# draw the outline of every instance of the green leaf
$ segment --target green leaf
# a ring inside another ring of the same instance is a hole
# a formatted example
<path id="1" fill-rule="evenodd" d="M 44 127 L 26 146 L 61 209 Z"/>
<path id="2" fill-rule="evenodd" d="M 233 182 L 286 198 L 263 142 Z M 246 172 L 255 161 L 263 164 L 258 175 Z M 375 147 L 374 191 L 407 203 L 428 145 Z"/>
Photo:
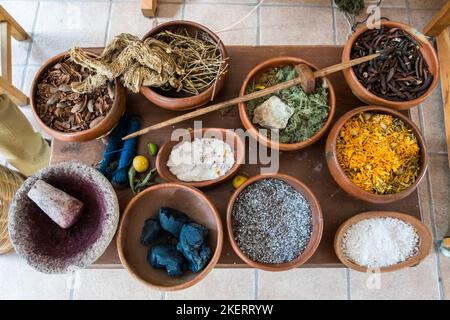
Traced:
<path id="1" fill-rule="evenodd" d="M 136 195 L 135 188 L 135 181 L 136 171 L 133 165 L 131 165 L 128 172 L 128 175 L 130 187 L 134 195 L 135 193 Z"/>
<path id="2" fill-rule="evenodd" d="M 150 181 L 155 174 L 156 172 L 156 168 L 154 168 L 150 170 L 141 182 L 138 183 L 135 188 L 138 189 L 142 189 L 143 187 L 147 187 L 151 185 L 152 183 Z"/>

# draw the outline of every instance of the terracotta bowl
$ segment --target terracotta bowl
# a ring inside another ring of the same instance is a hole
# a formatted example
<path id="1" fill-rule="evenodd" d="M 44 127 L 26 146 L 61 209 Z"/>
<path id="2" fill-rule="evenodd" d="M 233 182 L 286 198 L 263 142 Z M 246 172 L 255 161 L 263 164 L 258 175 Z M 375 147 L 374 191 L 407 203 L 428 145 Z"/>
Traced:
<path id="1" fill-rule="evenodd" d="M 169 182 L 179 183 L 196 187 L 205 187 L 218 184 L 234 176 L 245 159 L 245 147 L 243 142 L 239 136 L 234 131 L 221 128 L 202 128 L 204 129 L 192 131 L 188 137 L 179 137 L 179 139 L 175 141 L 170 141 L 164 144 L 158 153 L 156 160 L 156 167 L 160 177 Z M 193 141 L 194 137 L 199 138 L 203 137 L 214 138 L 227 142 L 234 152 L 235 164 L 226 174 L 216 179 L 204 181 L 185 182 L 178 179 L 169 169 L 167 165 L 171 151 L 177 145 L 185 139 L 189 139 L 186 141 Z"/>
<path id="2" fill-rule="evenodd" d="M 227 72 L 218 78 L 215 84 L 212 85 L 207 89 L 199 94 L 194 96 L 182 97 L 171 96 L 163 91 L 149 87 L 142 87 L 141 92 L 147 99 L 156 105 L 165 109 L 177 111 L 187 110 L 203 106 L 217 96 L 222 89 L 225 83 L 225 79 Z M 221 52 L 223 59 L 229 59 L 225 46 L 220 38 L 216 34 L 206 27 L 202 25 L 192 21 L 177 20 L 164 23 L 157 26 L 144 35 L 143 39 L 154 36 L 163 31 L 168 30 L 175 30 L 179 28 L 184 28 L 195 36 L 195 32 L 203 32 L 207 34 L 218 44 L 218 48 Z"/>
<path id="3" fill-rule="evenodd" d="M 119 229 L 117 243 L 120 260 L 130 274 L 143 283 L 159 290 L 167 291 L 182 290 L 197 284 L 214 268 L 221 254 L 223 243 L 223 230 L 218 211 L 208 198 L 200 191 L 192 187 L 179 184 L 168 183 L 151 186 L 132 199 L 126 208 Z M 159 208 L 164 206 L 173 208 L 182 211 L 194 221 L 207 227 L 209 231 L 207 242 L 213 254 L 211 260 L 201 272 L 195 274 L 189 271 L 178 277 L 169 277 L 165 270 L 153 268 L 147 261 L 147 254 L 149 247 L 141 245 L 140 237 L 144 221 L 149 218 L 158 218 Z"/>
<path id="4" fill-rule="evenodd" d="M 88 266 L 99 258 L 107 248 L 114 236 L 119 222 L 119 205 L 115 191 L 107 179 L 95 169 L 84 164 L 71 162 L 57 164 L 41 170 L 27 179 L 17 192 L 9 209 L 9 231 L 11 240 L 15 250 L 22 257 L 26 259 L 27 263 L 37 270 L 46 273 L 67 273 Z M 39 178 L 75 197 L 84 203 L 85 208 L 79 220 L 69 229 L 62 229 L 47 216 L 33 201 L 28 198 L 27 193 Z"/>
<path id="5" fill-rule="evenodd" d="M 304 141 L 291 144 L 283 143 L 279 143 L 271 140 L 264 135 L 259 133 L 258 127 L 253 124 L 246 111 L 245 103 L 239 103 L 239 113 L 241 121 L 252 137 L 270 148 L 277 149 L 284 151 L 293 151 L 305 148 L 320 139 L 325 133 L 332 122 L 335 111 L 335 106 L 336 100 L 333 87 L 330 81 L 325 77 L 328 86 L 329 94 L 329 103 L 330 109 L 328 118 L 323 127 L 314 135 L 309 139 Z M 240 96 L 246 95 L 245 94 L 246 89 L 255 78 L 257 78 L 268 69 L 275 67 L 281 67 L 287 65 L 294 65 L 302 63 L 306 64 L 314 70 L 318 70 L 316 66 L 300 58 L 294 57 L 276 57 L 278 58 L 273 58 L 259 64 L 251 70 L 245 79 L 240 91 Z"/>
<path id="6" fill-rule="evenodd" d="M 433 80 L 428 90 L 423 95 L 418 98 L 413 100 L 400 102 L 387 100 L 377 96 L 366 89 L 358 80 L 352 68 L 348 68 L 342 71 L 346 80 L 346 81 L 354 95 L 367 104 L 384 106 L 399 110 L 406 110 L 422 103 L 431 93 L 437 85 L 439 76 L 439 60 L 433 46 L 422 33 L 410 26 L 396 22 L 389 21 L 385 22 L 381 22 L 381 25 L 391 28 L 395 27 L 403 30 L 413 37 L 421 46 L 420 50 L 429 67 L 430 72 L 433 74 Z M 342 55 L 342 62 L 350 61 L 351 50 L 357 38 L 368 29 L 367 25 L 356 30 L 347 42 L 344 47 Z"/>
<path id="7" fill-rule="evenodd" d="M 418 127 L 406 116 L 398 112 L 388 108 L 376 106 L 363 106 L 349 111 L 339 118 L 331 130 L 326 142 L 326 159 L 329 170 L 332 176 L 338 185 L 351 196 L 368 202 L 381 204 L 397 201 L 410 195 L 417 187 L 424 177 L 427 169 L 428 159 L 425 141 Z M 408 188 L 398 193 L 383 195 L 376 194 L 363 190 L 351 181 L 344 172 L 340 166 L 337 159 L 336 142 L 339 133 L 345 123 L 351 118 L 362 112 L 368 112 L 388 114 L 401 119 L 412 131 L 416 137 L 420 148 L 421 168 L 416 181 Z"/>
<path id="8" fill-rule="evenodd" d="M 70 142 L 81 142 L 93 140 L 101 137 L 109 133 L 115 126 L 124 113 L 125 109 L 126 92 L 120 81 L 115 80 L 115 98 L 111 109 L 109 112 L 101 122 L 93 128 L 78 132 L 65 133 L 49 127 L 39 117 L 37 110 L 37 87 L 42 76 L 46 71 L 65 57 L 68 56 L 68 52 L 64 52 L 57 55 L 45 62 L 36 74 L 32 83 L 30 94 L 30 102 L 33 114 L 39 124 L 44 130 L 48 134 L 58 140 Z M 91 57 L 96 54 L 90 53 Z"/>
<path id="9" fill-rule="evenodd" d="M 369 268 L 355 264 L 347 258 L 342 249 L 341 245 L 344 236 L 349 227 L 363 220 L 371 218 L 380 218 L 385 217 L 396 218 L 410 224 L 416 230 L 419 237 L 419 246 L 416 254 L 405 261 L 388 267 L 379 268 L 377 271 L 382 273 L 400 270 L 404 268 L 418 265 L 422 261 L 430 254 L 432 247 L 432 236 L 427 226 L 417 219 L 405 213 L 385 211 L 372 211 L 370 212 L 360 213 L 345 221 L 337 230 L 334 241 L 334 246 L 335 252 L 340 261 L 347 267 L 360 272 L 367 272 Z M 372 267 L 371 270 L 375 270 Z"/>
<path id="10" fill-rule="evenodd" d="M 245 262 L 252 267 L 268 271 L 284 271 L 295 268 L 305 263 L 314 253 L 319 245 L 322 236 L 323 228 L 323 220 L 321 207 L 316 197 L 308 187 L 296 178 L 283 174 L 261 174 L 250 178 L 245 182 L 234 192 L 229 201 L 227 207 L 227 215 L 226 219 L 228 236 L 232 247 L 236 254 Z M 313 227 L 311 237 L 309 243 L 301 254 L 295 259 L 286 263 L 271 264 L 254 261 L 247 256 L 239 247 L 235 240 L 232 227 L 233 223 L 232 210 L 235 202 L 240 193 L 248 186 L 254 182 L 268 178 L 272 178 L 281 180 L 287 183 L 304 196 L 310 205 L 312 216 L 312 223 Z"/>

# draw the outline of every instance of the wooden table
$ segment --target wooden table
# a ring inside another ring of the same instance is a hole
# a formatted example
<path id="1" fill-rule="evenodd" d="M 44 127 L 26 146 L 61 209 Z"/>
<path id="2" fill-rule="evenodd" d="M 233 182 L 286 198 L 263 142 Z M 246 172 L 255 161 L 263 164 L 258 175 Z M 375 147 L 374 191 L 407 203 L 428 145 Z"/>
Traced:
<path id="1" fill-rule="evenodd" d="M 280 172 L 299 178 L 315 193 L 319 200 L 323 211 L 324 227 L 322 240 L 315 254 L 304 266 L 309 267 L 342 267 L 333 250 L 333 239 L 338 226 L 351 216 L 361 212 L 373 210 L 390 210 L 408 213 L 420 219 L 421 217 L 417 191 L 400 201 L 391 204 L 381 205 L 372 204 L 350 198 L 334 181 L 329 173 L 324 156 L 326 136 L 307 149 L 295 152 L 284 152 L 280 154 Z M 216 100 L 221 101 L 237 96 L 245 76 L 252 67 L 268 58 L 286 55 L 302 57 L 319 67 L 324 67 L 340 62 L 342 46 L 266 46 L 262 47 L 230 46 L 228 50 L 231 61 L 230 71 L 225 87 Z M 78 161 L 92 165 L 100 161 L 104 148 L 102 141 L 93 141 L 85 143 L 69 143 L 54 141 L 52 147 L 52 163 L 64 161 Z M 156 107 L 140 94 L 130 94 L 127 98 L 127 112 L 141 117 L 142 128 L 180 114 Z M 363 105 L 351 92 L 341 73 L 329 76 L 336 93 L 337 110 L 335 120 L 348 110 Z M 237 109 L 233 108 L 225 115 L 215 112 L 201 117 L 204 127 L 242 128 Z M 218 186 L 202 189 L 218 208 L 225 226 L 226 204 L 233 191 L 230 181 Z M 169 127 L 147 134 L 139 139 L 138 153 L 148 155 L 146 144 L 152 142 L 161 145 L 169 139 L 173 128 Z M 225 238 L 223 251 L 217 267 L 247 267 L 245 263 L 239 259 L 232 249 L 227 238 Z M 92 267 L 121 267 L 114 240 L 104 254 Z M 116 190 L 122 212 L 132 196 L 130 189 Z M 259 173 L 259 165 L 243 165 L 242 170 L 252 175 Z M 176 126 L 182 128 L 193 127 L 193 121 L 187 121 Z"/>

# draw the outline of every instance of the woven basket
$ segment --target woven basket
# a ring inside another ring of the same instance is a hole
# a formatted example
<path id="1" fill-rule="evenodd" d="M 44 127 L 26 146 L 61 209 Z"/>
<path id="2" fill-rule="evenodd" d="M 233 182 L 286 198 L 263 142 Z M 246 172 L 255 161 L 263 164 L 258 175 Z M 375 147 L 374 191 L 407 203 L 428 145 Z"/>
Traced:
<path id="1" fill-rule="evenodd" d="M 1 165 L 0 166 L 0 255 L 9 252 L 12 248 L 8 232 L 8 210 L 15 193 L 20 186 L 24 180 L 20 174 L 13 171 Z"/>

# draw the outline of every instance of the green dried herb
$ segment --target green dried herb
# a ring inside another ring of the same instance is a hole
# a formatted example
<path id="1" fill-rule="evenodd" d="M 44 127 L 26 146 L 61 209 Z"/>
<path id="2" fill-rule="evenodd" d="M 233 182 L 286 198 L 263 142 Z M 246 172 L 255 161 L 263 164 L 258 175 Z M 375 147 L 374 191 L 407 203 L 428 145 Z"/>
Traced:
<path id="1" fill-rule="evenodd" d="M 278 93 L 266 96 L 246 102 L 247 112 L 250 118 L 253 119 L 254 109 L 272 96 L 277 95 L 281 100 L 294 109 L 294 113 L 289 120 L 287 126 L 279 131 L 279 141 L 282 143 L 295 143 L 304 141 L 310 138 L 320 130 L 328 119 L 329 112 L 328 97 L 328 89 L 326 86 L 326 82 L 318 81 L 316 85 L 316 89 L 314 93 L 306 94 L 300 86 L 295 86 L 282 90 Z M 256 91 L 258 87 L 270 87 L 279 83 L 290 80 L 297 77 L 297 70 L 291 65 L 280 68 L 273 68 L 264 73 L 246 89 L 246 93 L 250 93 Z"/>
<path id="2" fill-rule="evenodd" d="M 136 189 L 136 193 L 138 193 L 150 186 L 156 184 L 155 182 L 149 181 L 155 176 L 156 172 L 156 168 L 152 168 L 147 174 L 142 181 L 138 182 L 135 188 Z"/>
<path id="3" fill-rule="evenodd" d="M 136 195 L 135 186 L 135 181 L 136 171 L 133 165 L 131 165 L 128 172 L 128 175 L 130 187 L 134 195 L 135 193 Z"/>

